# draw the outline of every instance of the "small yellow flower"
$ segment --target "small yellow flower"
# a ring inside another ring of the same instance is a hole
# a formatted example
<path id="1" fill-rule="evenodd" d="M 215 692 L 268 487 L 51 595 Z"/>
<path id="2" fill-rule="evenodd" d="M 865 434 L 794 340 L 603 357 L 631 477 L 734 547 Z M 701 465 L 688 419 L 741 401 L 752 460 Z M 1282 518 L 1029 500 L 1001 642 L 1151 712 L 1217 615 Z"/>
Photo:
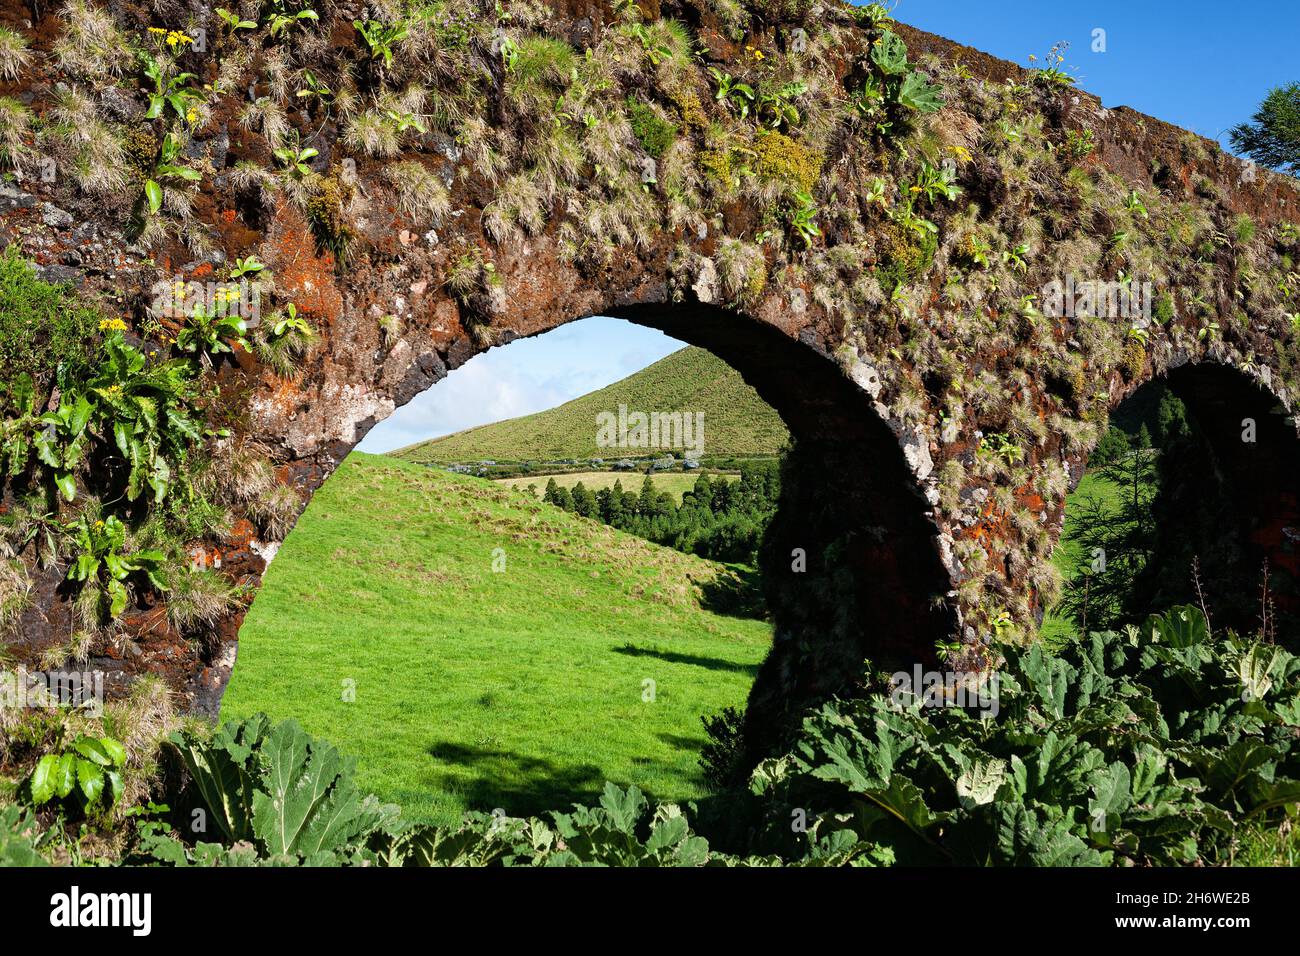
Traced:
<path id="1" fill-rule="evenodd" d="M 167 31 L 161 28 L 149 27 L 147 32 L 157 35 L 164 35 Z"/>
<path id="2" fill-rule="evenodd" d="M 186 116 L 186 121 L 192 124 L 196 121 L 197 117 L 195 110 L 191 108 L 187 111 Z"/>
<path id="3" fill-rule="evenodd" d="M 99 326 L 99 331 L 125 331 L 127 327 L 124 321 L 115 318 L 113 319 L 105 319 L 100 321 Z"/>

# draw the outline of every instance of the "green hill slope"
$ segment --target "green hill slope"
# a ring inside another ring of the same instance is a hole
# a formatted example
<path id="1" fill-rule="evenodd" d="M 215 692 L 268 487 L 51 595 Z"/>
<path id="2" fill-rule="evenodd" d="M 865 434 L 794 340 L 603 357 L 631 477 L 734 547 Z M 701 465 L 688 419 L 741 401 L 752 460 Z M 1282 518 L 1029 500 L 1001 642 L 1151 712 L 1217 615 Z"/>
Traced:
<path id="1" fill-rule="evenodd" d="M 612 458 L 653 454 L 653 450 L 600 448 L 597 444 L 597 415 L 602 412 L 616 413 L 621 403 L 631 412 L 704 412 L 704 456 L 760 456 L 777 454 L 789 436 L 779 417 L 732 368 L 706 350 L 688 346 L 625 379 L 544 412 L 482 426 L 407 447 L 391 453 L 395 458 L 422 463 L 446 463 L 488 459 L 507 461 Z"/>
<path id="2" fill-rule="evenodd" d="M 277 720 L 289 717 L 358 758 L 360 785 L 423 819 L 451 824 L 468 808 L 531 812 L 596 798 L 606 779 L 637 786 L 661 799 L 690 799 L 704 794 L 696 760 L 704 738 L 699 716 L 742 703 L 771 641 L 768 623 L 711 612 L 704 597 L 733 579 L 727 569 L 566 513 L 515 489 L 381 457 L 353 453 L 317 494 L 272 563 L 241 631 L 237 664 L 222 706 L 223 719 L 265 711 Z"/>

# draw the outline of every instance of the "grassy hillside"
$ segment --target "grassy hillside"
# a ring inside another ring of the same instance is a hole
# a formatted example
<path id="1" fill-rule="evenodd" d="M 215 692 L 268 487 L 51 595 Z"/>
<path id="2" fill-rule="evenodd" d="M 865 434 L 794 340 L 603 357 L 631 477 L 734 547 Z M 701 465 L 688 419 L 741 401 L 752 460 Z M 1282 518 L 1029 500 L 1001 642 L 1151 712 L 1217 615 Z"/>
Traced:
<path id="1" fill-rule="evenodd" d="M 776 455 L 789 436 L 779 417 L 731 367 L 707 351 L 689 346 L 618 382 L 544 412 L 481 426 L 391 452 L 395 458 L 422 463 L 445 463 L 487 459 L 512 461 L 634 457 L 654 453 L 647 449 L 607 449 L 596 446 L 598 413 L 617 412 L 621 402 L 632 412 L 704 412 L 704 455 Z"/>
<path id="2" fill-rule="evenodd" d="M 467 808 L 537 811 L 598 794 L 606 778 L 640 787 L 660 798 L 687 799 L 702 794 L 696 762 L 703 735 L 699 715 L 742 703 L 771 639 L 763 621 L 723 616 L 701 606 L 732 577 L 727 569 L 562 512 L 519 491 L 382 457 L 353 454 L 318 492 L 274 561 L 241 631 L 238 662 L 223 704 L 223 718 L 264 710 L 277 719 L 290 716 L 358 758 L 361 784 L 424 820 L 450 822 Z M 505 570 L 493 573 L 494 551 L 503 549 Z"/>

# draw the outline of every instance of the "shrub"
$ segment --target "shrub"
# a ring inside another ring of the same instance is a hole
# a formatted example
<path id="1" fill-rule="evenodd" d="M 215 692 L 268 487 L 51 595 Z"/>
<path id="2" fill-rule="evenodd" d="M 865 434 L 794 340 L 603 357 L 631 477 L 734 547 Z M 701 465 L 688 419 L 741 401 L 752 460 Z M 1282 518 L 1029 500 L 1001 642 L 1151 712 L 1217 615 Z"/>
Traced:
<path id="1" fill-rule="evenodd" d="M 752 146 L 755 156 L 755 172 L 762 178 L 779 181 L 789 184 L 798 191 L 811 193 L 817 183 L 824 160 L 824 155 L 781 133 L 772 131 L 764 131 L 755 136 Z"/>
<path id="2" fill-rule="evenodd" d="M 1110 427 L 1099 442 L 1089 457 L 1089 466 L 1097 467 L 1117 461 L 1129 452 L 1133 448 L 1126 433 L 1116 427 Z"/>
<path id="3" fill-rule="evenodd" d="M 263 714 L 225 724 L 213 733 L 197 726 L 171 736 L 164 750 L 179 771 L 161 778 L 170 818 L 142 820 L 128 836 L 124 863 L 171 865 L 580 865 L 653 866 L 747 865 L 1213 865 L 1232 862 L 1240 850 L 1252 860 L 1286 830 L 1287 811 L 1300 801 L 1300 659 L 1277 646 L 1229 634 L 1216 640 L 1199 609 L 1179 607 L 1122 632 L 1095 633 L 1055 653 L 1039 645 L 1009 648 L 979 706 L 968 709 L 920 687 L 915 697 L 881 674 L 868 674 L 865 697 L 829 700 L 805 716 L 786 751 L 758 763 L 743 790 L 729 790 L 706 808 L 697 834 L 683 810 L 671 804 L 652 807 L 639 790 L 607 783 L 597 805 L 523 819 L 471 812 L 454 828 L 411 825 L 396 809 L 357 789 L 352 762 L 290 721 L 273 726 Z M 714 782 L 733 777 L 741 744 L 741 716 L 729 709 L 704 721 L 712 740 L 701 761 Z M 96 764 L 87 774 L 124 764 L 110 753 L 105 764 L 76 745 L 96 743 L 83 733 L 70 750 L 58 744 L 41 760 L 40 794 L 75 791 L 81 777 L 59 776 L 67 753 Z M 0 859 L 16 855 L 35 863 L 47 838 L 22 812 L 0 809 Z M 739 855 L 717 852 L 706 835 L 724 837 Z M 209 826 L 201 838 L 188 827 L 200 808 Z M 790 827 L 794 810 L 807 825 Z"/>
<path id="4" fill-rule="evenodd" d="M 76 807 L 84 816 L 110 808 L 120 800 L 124 791 L 122 772 L 126 762 L 126 753 L 121 743 L 109 737 L 79 736 L 61 753 L 44 755 L 24 782 L 24 794 L 33 806 L 38 807 L 53 801 L 63 802 Z"/>
<path id="5" fill-rule="evenodd" d="M 744 714 L 733 707 L 728 707 L 715 714 L 700 718 L 709 739 L 702 747 L 699 761 L 706 785 L 712 790 L 721 791 L 737 784 L 737 775 L 743 771 L 744 739 L 743 730 Z"/>
<path id="6" fill-rule="evenodd" d="M 676 138 L 678 130 L 676 125 L 663 118 L 649 105 L 629 95 L 626 101 L 629 121 L 632 130 L 638 141 L 647 154 L 655 158 L 660 158 Z"/>
<path id="7" fill-rule="evenodd" d="M 264 715 L 225 724 L 209 740 L 192 731 L 173 735 L 170 746 L 189 776 L 177 807 L 203 809 L 217 842 L 185 840 L 185 822 L 173 833 L 160 821 L 144 825 L 130 857 L 131 862 L 172 864 L 371 865 L 550 865 L 693 866 L 727 859 L 711 852 L 707 841 L 691 832 L 686 816 L 674 804 L 653 808 L 636 786 L 626 790 L 607 783 L 598 805 L 553 813 L 551 823 L 470 812 L 456 830 L 409 825 L 400 820 L 398 808 L 361 793 L 355 785 L 353 763 L 324 741 L 310 737 L 292 720 L 273 726 Z"/>
<path id="8" fill-rule="evenodd" d="M 80 302 L 69 284 L 54 285 L 37 280 L 33 267 L 18 254 L 16 245 L 11 245 L 0 258 L 0 368 L 5 369 L 5 382 L 0 383 L 0 413 L 12 407 L 9 400 L 20 377 L 25 374 L 32 376 L 38 393 L 44 398 L 53 383 L 53 370 L 62 365 L 65 381 L 76 381 L 88 372 L 98 324 L 102 317 L 97 310 Z"/>

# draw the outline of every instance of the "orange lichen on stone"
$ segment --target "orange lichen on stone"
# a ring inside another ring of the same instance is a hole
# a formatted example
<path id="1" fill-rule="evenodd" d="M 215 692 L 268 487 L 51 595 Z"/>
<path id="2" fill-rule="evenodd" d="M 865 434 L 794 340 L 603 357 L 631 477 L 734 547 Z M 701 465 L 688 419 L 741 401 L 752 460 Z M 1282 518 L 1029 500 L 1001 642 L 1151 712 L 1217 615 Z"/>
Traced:
<path id="1" fill-rule="evenodd" d="M 247 548 L 258 538 L 257 528 L 246 518 L 239 518 L 232 524 L 225 540 L 231 545 L 231 550 Z"/>
<path id="2" fill-rule="evenodd" d="M 984 508 L 978 521 L 962 536 L 973 539 L 987 549 L 993 549 L 996 541 L 1008 539 L 1011 529 L 1009 516 L 996 507 L 991 500 Z"/>
<path id="3" fill-rule="evenodd" d="M 341 315 L 343 302 L 334 278 L 334 262 L 332 254 L 318 255 L 309 225 L 299 211 L 282 199 L 277 205 L 276 215 L 266 240 L 266 262 L 275 273 L 277 293 L 282 300 L 293 301 L 299 312 L 308 314 L 324 325 L 332 324 Z"/>
<path id="4" fill-rule="evenodd" d="M 277 415 L 289 417 L 303 405 L 303 394 L 293 381 L 268 374 L 274 381 L 274 387 L 269 400 Z"/>

